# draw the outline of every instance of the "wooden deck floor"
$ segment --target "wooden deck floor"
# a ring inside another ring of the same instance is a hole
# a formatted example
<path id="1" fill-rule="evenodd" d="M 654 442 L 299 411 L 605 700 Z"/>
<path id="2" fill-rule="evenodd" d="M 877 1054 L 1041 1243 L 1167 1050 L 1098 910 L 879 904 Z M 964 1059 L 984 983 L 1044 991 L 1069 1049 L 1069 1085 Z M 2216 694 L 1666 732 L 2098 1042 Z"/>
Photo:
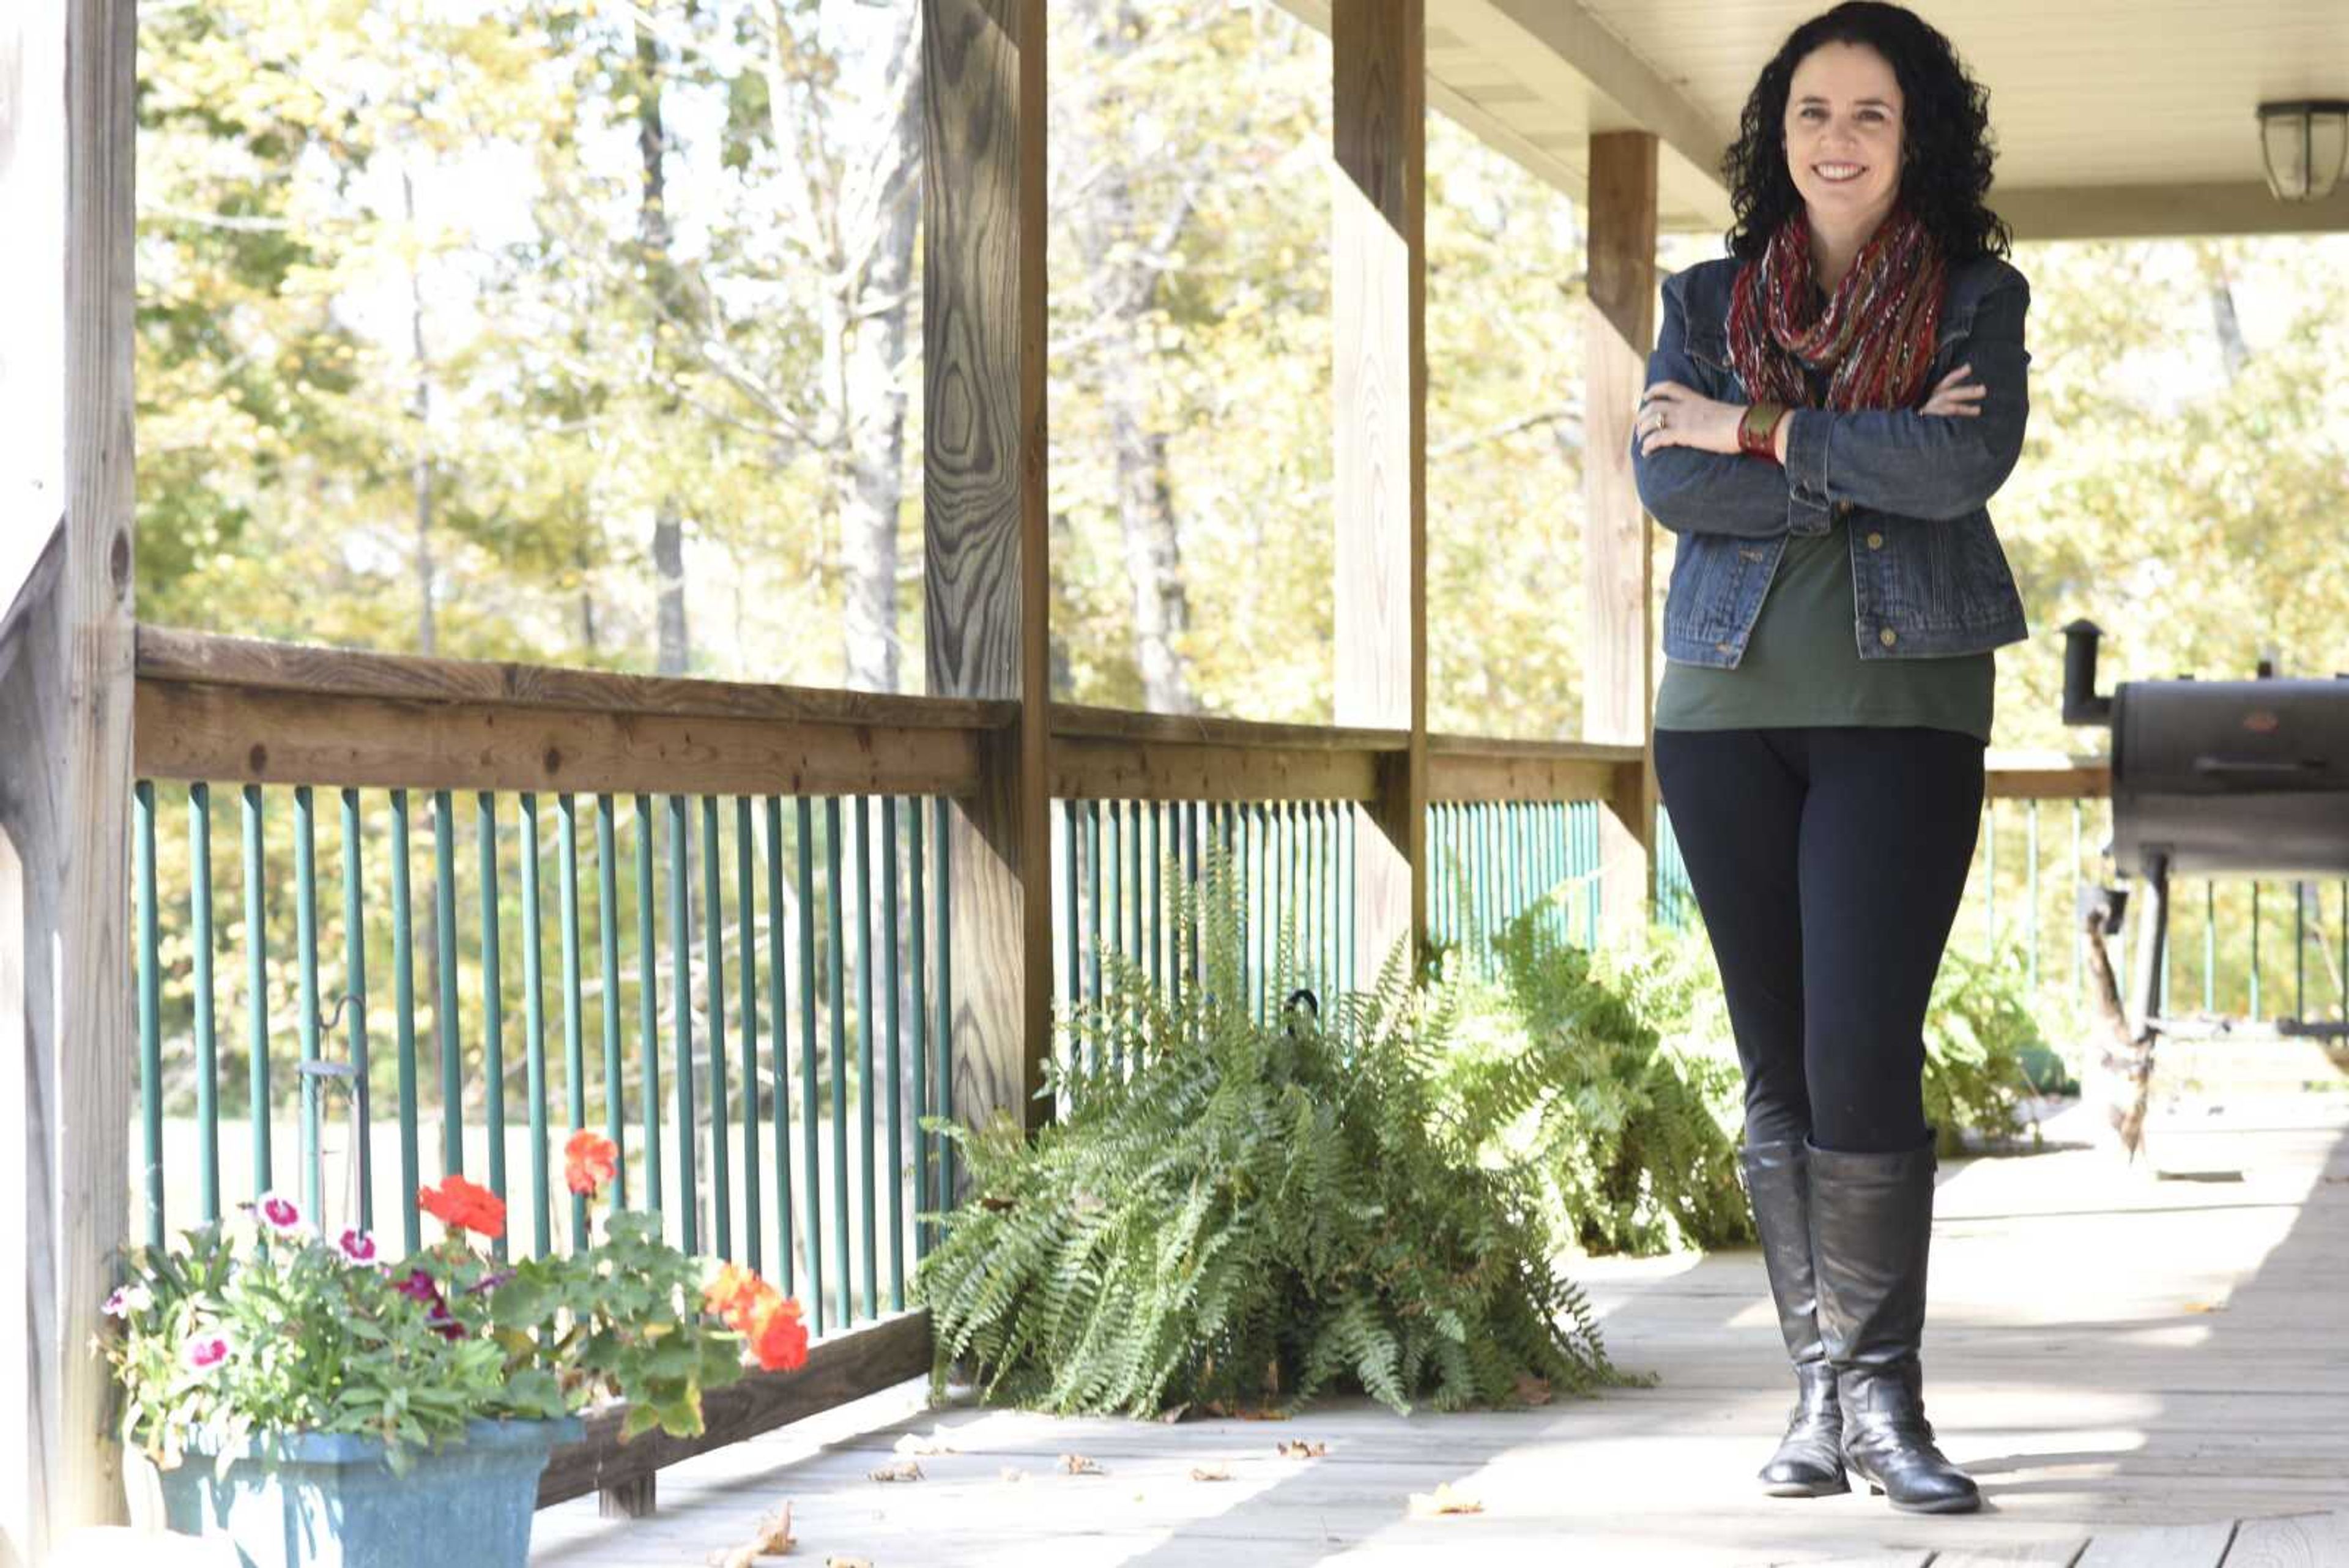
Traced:
<path id="1" fill-rule="evenodd" d="M 1951 1165 L 1940 1190 L 1926 1355 L 1930 1407 L 1947 1451 L 1984 1484 L 1984 1511 L 1947 1520 L 1899 1516 L 1868 1495 L 1796 1501 L 1757 1496 L 1749 1479 L 1775 1438 L 1790 1392 L 1757 1253 L 1579 1264 L 1619 1363 L 1660 1374 L 1660 1386 L 1523 1412 L 1397 1417 L 1362 1402 L 1332 1403 L 1290 1423 L 1061 1420 L 975 1408 L 924 1409 L 913 1386 L 666 1472 L 657 1519 L 605 1522 L 585 1501 L 540 1515 L 536 1568 L 673 1568 L 740 1542 L 761 1511 L 790 1499 L 800 1544 L 791 1561 L 863 1560 L 878 1568 L 1001 1564 L 1008 1568 L 1237 1568 L 1305 1563 L 1733 1565 L 1847 1562 L 1951 1568 L 1987 1563 L 2349 1567 L 2349 1096 L 2319 1095 L 2253 1105 L 2179 1107 L 2156 1121 L 2150 1144 L 2158 1178 L 2085 1149 Z M 921 1457 L 919 1482 L 871 1481 L 902 1437 L 940 1429 L 955 1451 Z M 1411 1520 L 1406 1500 L 1446 1481 L 1483 1502 L 1477 1514 Z M 1286 1438 L 1327 1443 L 1326 1456 L 1299 1461 L 1277 1455 Z M 1097 1461 L 1102 1474 L 1066 1474 L 1059 1457 L 1073 1451 Z M 1194 1467 L 1222 1467 L 1229 1480 L 1193 1480 Z"/>

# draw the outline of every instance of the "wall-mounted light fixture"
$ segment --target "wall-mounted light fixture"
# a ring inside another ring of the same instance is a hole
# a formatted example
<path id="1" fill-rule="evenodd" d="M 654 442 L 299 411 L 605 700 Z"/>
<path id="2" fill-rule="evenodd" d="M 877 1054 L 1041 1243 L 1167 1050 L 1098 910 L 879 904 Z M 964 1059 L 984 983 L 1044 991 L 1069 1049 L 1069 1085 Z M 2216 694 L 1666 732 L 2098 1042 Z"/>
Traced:
<path id="1" fill-rule="evenodd" d="M 2261 103 L 2257 109 L 2263 165 L 2269 187 L 2279 200 L 2307 202 L 2322 200 L 2333 191 L 2344 170 L 2344 156 L 2349 154 L 2349 100 L 2311 99 Z"/>

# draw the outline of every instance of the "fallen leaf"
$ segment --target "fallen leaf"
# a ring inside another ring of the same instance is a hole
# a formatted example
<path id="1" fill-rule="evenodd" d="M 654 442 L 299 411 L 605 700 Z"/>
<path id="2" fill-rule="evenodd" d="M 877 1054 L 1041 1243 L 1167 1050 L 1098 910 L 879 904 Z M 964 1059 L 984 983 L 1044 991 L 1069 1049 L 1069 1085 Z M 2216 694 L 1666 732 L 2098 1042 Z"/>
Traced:
<path id="1" fill-rule="evenodd" d="M 1028 1471 L 1016 1467 L 1004 1467 L 999 1472 L 999 1479 L 1004 1481 L 1013 1483 L 1024 1482 L 1028 1478 Z"/>
<path id="2" fill-rule="evenodd" d="M 1225 1481 L 1232 1479 L 1232 1474 L 1227 1465 L 1220 1463 L 1195 1466 L 1191 1471 L 1191 1478 L 1195 1481 Z"/>
<path id="3" fill-rule="evenodd" d="M 915 1433 L 904 1434 L 895 1443 L 894 1451 L 902 1456 L 926 1456 L 958 1453 L 947 1439 L 947 1429 L 940 1426 L 926 1438 Z"/>
<path id="4" fill-rule="evenodd" d="M 910 1459 L 897 1463 L 882 1467 L 869 1472 L 869 1479 L 880 1482 L 909 1482 L 924 1480 L 924 1475 L 919 1464 Z"/>
<path id="5" fill-rule="evenodd" d="M 1549 1402 L 1552 1397 L 1552 1387 L 1548 1379 L 1529 1374 L 1523 1374 L 1516 1380 L 1515 1391 L 1521 1403 L 1529 1406 L 1542 1406 Z"/>
<path id="6" fill-rule="evenodd" d="M 1088 1457 L 1073 1453 L 1064 1453 L 1061 1458 L 1061 1464 L 1066 1472 L 1073 1475 L 1094 1474 L 1105 1473 L 1098 1463 Z"/>
<path id="7" fill-rule="evenodd" d="M 2188 1303 L 2182 1309 L 2185 1313 L 2199 1314 L 2220 1313 L 2227 1310 L 2223 1305 L 2206 1303 Z"/>
<path id="8" fill-rule="evenodd" d="M 1455 1490 L 1446 1483 L 1440 1483 L 1433 1493 L 1410 1493 L 1408 1511 L 1409 1517 L 1424 1518 L 1446 1515 L 1482 1513 L 1483 1502 L 1471 1495 Z"/>
<path id="9" fill-rule="evenodd" d="M 1282 1457 L 1295 1459 L 1309 1459 L 1325 1456 L 1328 1450 L 1327 1442 L 1295 1439 L 1280 1441 L 1278 1446 L 1278 1451 Z"/>
<path id="10" fill-rule="evenodd" d="M 756 1524 L 752 1537 L 743 1544 L 709 1554 L 707 1560 L 715 1568 L 752 1568 L 759 1558 L 789 1553 L 796 1543 L 791 1532 L 792 1507 L 787 1501 L 776 1512 L 762 1516 Z"/>

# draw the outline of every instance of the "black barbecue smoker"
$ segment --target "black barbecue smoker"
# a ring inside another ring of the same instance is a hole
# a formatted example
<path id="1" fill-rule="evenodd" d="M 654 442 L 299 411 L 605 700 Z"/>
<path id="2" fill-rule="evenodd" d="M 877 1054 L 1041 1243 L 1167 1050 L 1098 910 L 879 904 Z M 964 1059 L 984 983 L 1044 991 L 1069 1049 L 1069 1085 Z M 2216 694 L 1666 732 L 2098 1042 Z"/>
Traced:
<path id="1" fill-rule="evenodd" d="M 2113 859 L 2117 872 L 2138 880 L 2141 898 L 2135 979 L 2141 1035 L 2158 1017 L 2168 915 L 2168 882 L 2173 875 L 2237 874 L 2292 877 L 2349 874 L 2349 675 L 2328 680 L 2277 678 L 2264 662 L 2255 680 L 2209 680 L 2189 678 L 2121 683 L 2108 699 L 2095 692 L 2101 628 L 2085 618 L 2067 625 L 2063 715 L 2066 724 L 2109 726 Z M 2340 1023 L 2302 1023 L 2294 1032 L 2338 1036 L 2349 1033 Z"/>

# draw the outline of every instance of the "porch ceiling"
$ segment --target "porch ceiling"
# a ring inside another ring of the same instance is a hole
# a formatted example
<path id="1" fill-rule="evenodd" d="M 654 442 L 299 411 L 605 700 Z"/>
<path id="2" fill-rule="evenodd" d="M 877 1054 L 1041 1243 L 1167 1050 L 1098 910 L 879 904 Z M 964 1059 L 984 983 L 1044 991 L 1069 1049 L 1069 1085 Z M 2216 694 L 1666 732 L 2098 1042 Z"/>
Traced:
<path id="1" fill-rule="evenodd" d="M 2324 203 L 2280 203 L 2265 190 L 2253 109 L 2262 99 L 2349 96 L 2349 5 L 2331 0 L 1916 0 L 1916 8 L 1947 31 L 1989 92 L 2000 152 L 1992 202 L 2022 239 L 2349 231 L 2349 180 Z M 1755 72 L 1790 29 L 1824 7 L 1824 0 L 1425 0 L 1430 102 L 1577 201 L 1584 196 L 1586 137 L 1597 130 L 1651 129 L 1661 139 L 1659 226 L 1667 231 L 1723 231 L 1731 213 L 1716 169 Z M 1281 0 L 1289 10 L 1327 30 L 1330 0 Z"/>

